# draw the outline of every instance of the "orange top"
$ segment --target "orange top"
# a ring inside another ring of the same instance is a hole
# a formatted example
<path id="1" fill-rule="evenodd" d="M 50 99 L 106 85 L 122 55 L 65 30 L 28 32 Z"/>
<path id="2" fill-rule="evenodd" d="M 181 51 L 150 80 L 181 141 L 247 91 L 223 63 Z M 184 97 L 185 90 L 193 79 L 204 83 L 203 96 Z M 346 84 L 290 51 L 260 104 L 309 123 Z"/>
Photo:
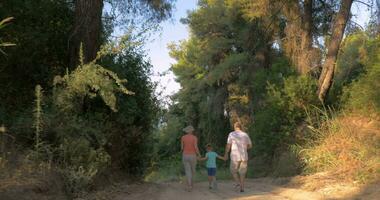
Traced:
<path id="1" fill-rule="evenodd" d="M 182 135 L 181 141 L 183 144 L 183 154 L 196 154 L 196 151 L 197 137 L 191 134 L 187 134 L 183 136 Z"/>

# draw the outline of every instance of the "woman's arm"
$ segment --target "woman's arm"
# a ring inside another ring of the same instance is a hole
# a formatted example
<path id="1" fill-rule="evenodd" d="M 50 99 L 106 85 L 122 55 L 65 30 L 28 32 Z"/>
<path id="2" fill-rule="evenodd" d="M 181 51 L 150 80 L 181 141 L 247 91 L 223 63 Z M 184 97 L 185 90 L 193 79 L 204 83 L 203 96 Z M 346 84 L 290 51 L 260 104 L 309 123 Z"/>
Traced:
<path id="1" fill-rule="evenodd" d="M 195 139 L 195 145 L 194 143 L 195 147 L 196 153 L 198 157 L 201 157 L 200 152 L 198 146 L 198 141 L 196 136 Z"/>
<path id="2" fill-rule="evenodd" d="M 183 142 L 183 138 L 181 136 L 181 154 L 183 151 L 184 146 Z"/>

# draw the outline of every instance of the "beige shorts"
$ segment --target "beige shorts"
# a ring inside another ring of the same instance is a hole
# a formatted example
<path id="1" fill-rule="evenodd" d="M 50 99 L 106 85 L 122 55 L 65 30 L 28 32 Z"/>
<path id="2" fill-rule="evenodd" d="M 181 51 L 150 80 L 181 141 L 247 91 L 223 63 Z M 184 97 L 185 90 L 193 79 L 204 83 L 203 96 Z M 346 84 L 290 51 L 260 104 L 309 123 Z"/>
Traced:
<path id="1" fill-rule="evenodd" d="M 231 160 L 230 165 L 230 170 L 232 174 L 240 173 L 238 174 L 241 176 L 245 176 L 247 172 L 248 161 L 237 161 Z"/>

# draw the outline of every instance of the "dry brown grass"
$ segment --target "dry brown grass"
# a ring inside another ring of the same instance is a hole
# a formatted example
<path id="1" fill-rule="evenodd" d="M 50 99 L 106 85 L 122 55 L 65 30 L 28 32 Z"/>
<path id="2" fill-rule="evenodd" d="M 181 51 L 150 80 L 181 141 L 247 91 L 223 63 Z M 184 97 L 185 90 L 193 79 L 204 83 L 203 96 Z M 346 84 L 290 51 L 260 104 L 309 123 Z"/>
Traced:
<path id="1" fill-rule="evenodd" d="M 379 180 L 380 176 L 380 121 L 378 117 L 371 117 L 352 115 L 338 117 L 329 122 L 323 129 L 318 131 L 320 139 L 317 143 L 306 149 L 301 152 L 301 156 L 304 160 L 308 172 L 327 172 L 334 177 L 341 180 L 362 182 L 367 183 Z"/>

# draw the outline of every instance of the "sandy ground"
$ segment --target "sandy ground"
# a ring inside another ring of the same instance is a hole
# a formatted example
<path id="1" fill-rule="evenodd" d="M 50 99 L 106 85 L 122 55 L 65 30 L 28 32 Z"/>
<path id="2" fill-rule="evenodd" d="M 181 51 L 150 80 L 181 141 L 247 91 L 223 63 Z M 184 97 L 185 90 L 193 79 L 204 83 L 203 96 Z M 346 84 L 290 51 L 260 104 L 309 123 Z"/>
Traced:
<path id="1" fill-rule="evenodd" d="M 380 182 L 365 186 L 355 186 L 351 184 L 342 184 L 344 183 L 331 184 L 327 183 L 324 178 L 323 182 L 313 180 L 316 176 L 308 177 L 303 177 L 299 176 L 285 179 L 262 178 L 256 179 L 248 179 L 246 183 L 245 193 L 241 193 L 233 188 L 233 182 L 230 180 L 222 181 L 218 181 L 218 188 L 215 190 L 208 189 L 208 183 L 204 182 L 196 183 L 194 189 L 190 192 L 186 191 L 183 183 L 177 182 L 151 183 L 144 183 L 126 186 L 120 185 L 116 187 L 118 192 L 113 191 L 111 197 L 109 191 L 104 199 L 121 200 L 137 199 L 142 200 L 149 200 L 153 199 L 158 200 L 217 200 L 221 199 L 234 200 L 378 200 L 380 196 Z M 310 182 L 319 183 L 318 188 L 312 189 L 306 183 Z"/>
<path id="2" fill-rule="evenodd" d="M 150 199 L 165 200 L 215 200 L 219 199 L 244 200 L 256 200 L 260 199 L 267 200 L 286 200 L 290 199 L 295 200 L 314 200 L 325 199 L 324 196 L 316 192 L 311 192 L 300 189 L 287 188 L 273 185 L 261 179 L 255 180 L 247 180 L 245 192 L 241 193 L 233 188 L 232 181 L 218 181 L 218 189 L 214 190 L 208 189 L 208 183 L 206 182 L 197 183 L 191 192 L 186 191 L 183 184 L 176 182 L 172 182 L 156 184 L 145 184 L 131 188 L 129 193 L 121 194 L 114 198 L 116 200 L 139 199 L 146 200 Z"/>

